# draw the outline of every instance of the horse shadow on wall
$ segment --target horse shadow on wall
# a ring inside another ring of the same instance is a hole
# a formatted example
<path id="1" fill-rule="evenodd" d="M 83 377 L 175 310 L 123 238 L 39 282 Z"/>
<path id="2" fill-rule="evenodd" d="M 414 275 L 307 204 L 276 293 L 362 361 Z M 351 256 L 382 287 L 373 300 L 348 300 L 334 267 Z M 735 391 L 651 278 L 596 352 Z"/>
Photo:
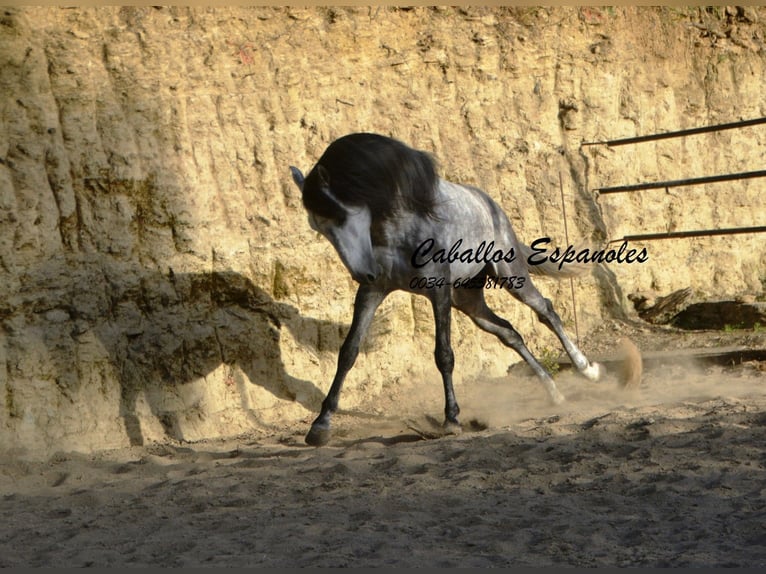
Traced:
<path id="1" fill-rule="evenodd" d="M 120 414 L 131 445 L 142 445 L 145 437 L 137 404 L 142 397 L 168 437 L 185 439 L 178 413 L 192 406 L 180 396 L 183 385 L 206 378 L 225 364 L 226 375 L 204 380 L 206 385 L 226 385 L 223 395 L 235 393 L 242 409 L 252 418 L 259 405 L 252 404 L 248 385 L 256 384 L 279 400 L 295 402 L 310 410 L 316 410 L 325 394 L 312 383 L 295 377 L 286 371 L 282 355 L 281 337 L 287 327 L 297 344 L 314 352 L 337 349 L 348 326 L 301 316 L 293 306 L 276 301 L 247 277 L 233 271 L 201 273 L 160 273 L 100 256 L 89 260 L 70 256 L 23 276 L 21 293 L 29 293 L 23 314 L 26 325 L 45 333 L 47 356 L 56 372 L 55 381 L 62 394 L 73 400 L 84 384 L 95 390 L 99 387 L 87 379 L 118 377 L 120 386 Z M 50 323 L 51 315 L 64 311 L 69 320 Z M 106 371 L 97 364 L 106 359 Z"/>

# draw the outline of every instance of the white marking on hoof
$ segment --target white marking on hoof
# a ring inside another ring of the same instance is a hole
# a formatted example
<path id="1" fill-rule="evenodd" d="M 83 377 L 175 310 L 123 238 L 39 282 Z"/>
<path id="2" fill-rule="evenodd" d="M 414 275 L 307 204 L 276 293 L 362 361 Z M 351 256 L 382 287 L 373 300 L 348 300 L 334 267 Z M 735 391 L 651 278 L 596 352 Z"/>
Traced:
<path id="1" fill-rule="evenodd" d="M 591 381 L 598 381 L 604 373 L 605 371 L 604 367 L 600 363 L 594 362 L 589 364 L 589 366 L 582 370 L 582 374 Z"/>

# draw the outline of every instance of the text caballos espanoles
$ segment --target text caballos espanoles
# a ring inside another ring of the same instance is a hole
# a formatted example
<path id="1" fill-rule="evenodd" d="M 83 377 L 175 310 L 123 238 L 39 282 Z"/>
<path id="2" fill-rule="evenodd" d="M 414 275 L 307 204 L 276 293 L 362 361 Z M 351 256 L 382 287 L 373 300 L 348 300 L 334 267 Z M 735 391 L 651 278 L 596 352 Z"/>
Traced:
<path id="1" fill-rule="evenodd" d="M 646 262 L 649 257 L 645 247 L 639 250 L 630 248 L 626 239 L 618 248 L 598 249 L 578 249 L 569 244 L 565 249 L 557 247 L 549 251 L 548 246 L 551 242 L 550 237 L 541 237 L 532 242 L 530 246 L 532 252 L 527 258 L 527 263 L 531 266 L 541 265 L 549 261 L 562 269 L 565 264 L 578 263 L 582 264 L 603 263 L 629 264 Z M 453 263 L 458 261 L 468 263 L 479 262 L 488 263 L 511 262 L 515 260 L 516 254 L 513 248 L 507 250 L 495 249 L 495 241 L 483 241 L 474 248 L 462 248 L 463 240 L 459 238 L 448 250 L 443 248 L 434 249 L 435 240 L 430 238 L 423 241 L 415 250 L 411 258 L 411 264 L 416 268 L 421 268 L 431 263 Z"/>

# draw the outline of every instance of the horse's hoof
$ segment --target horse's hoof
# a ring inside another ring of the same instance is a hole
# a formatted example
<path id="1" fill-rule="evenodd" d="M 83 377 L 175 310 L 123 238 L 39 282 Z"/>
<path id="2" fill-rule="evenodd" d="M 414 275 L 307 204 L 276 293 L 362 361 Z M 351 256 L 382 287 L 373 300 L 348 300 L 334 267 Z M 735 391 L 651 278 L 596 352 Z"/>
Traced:
<path id="1" fill-rule="evenodd" d="M 591 381 L 596 382 L 602 378 L 606 371 L 605 367 L 599 363 L 593 362 L 588 365 L 582 372 L 585 377 Z"/>
<path id="2" fill-rule="evenodd" d="M 307 445 L 318 447 L 326 445 L 329 441 L 331 437 L 331 431 L 329 427 L 324 427 L 312 426 L 306 436 L 305 441 Z"/>
<path id="3" fill-rule="evenodd" d="M 550 395 L 550 399 L 553 405 L 559 405 L 565 402 L 566 400 L 563 394 L 561 394 L 558 390 L 554 390 Z"/>
<path id="4" fill-rule="evenodd" d="M 450 435 L 458 435 L 462 434 L 462 427 L 459 422 L 446 420 L 444 421 L 443 428 L 445 436 Z"/>

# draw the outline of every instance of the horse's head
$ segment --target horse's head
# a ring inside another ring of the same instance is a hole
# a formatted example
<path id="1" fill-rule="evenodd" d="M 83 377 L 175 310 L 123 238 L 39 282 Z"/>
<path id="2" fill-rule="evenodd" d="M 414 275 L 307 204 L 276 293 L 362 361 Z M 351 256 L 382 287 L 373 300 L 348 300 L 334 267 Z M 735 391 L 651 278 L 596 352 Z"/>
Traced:
<path id="1" fill-rule="evenodd" d="M 335 249 L 354 280 L 361 284 L 373 283 L 380 275 L 381 269 L 374 256 L 370 233 L 372 214 L 367 206 L 349 206 L 340 201 L 332 192 L 330 184 L 330 175 L 324 167 L 318 164 L 305 178 L 297 167 L 290 166 L 293 179 L 301 191 L 304 205 L 308 213 L 308 220 L 310 227 L 328 239 Z"/>

